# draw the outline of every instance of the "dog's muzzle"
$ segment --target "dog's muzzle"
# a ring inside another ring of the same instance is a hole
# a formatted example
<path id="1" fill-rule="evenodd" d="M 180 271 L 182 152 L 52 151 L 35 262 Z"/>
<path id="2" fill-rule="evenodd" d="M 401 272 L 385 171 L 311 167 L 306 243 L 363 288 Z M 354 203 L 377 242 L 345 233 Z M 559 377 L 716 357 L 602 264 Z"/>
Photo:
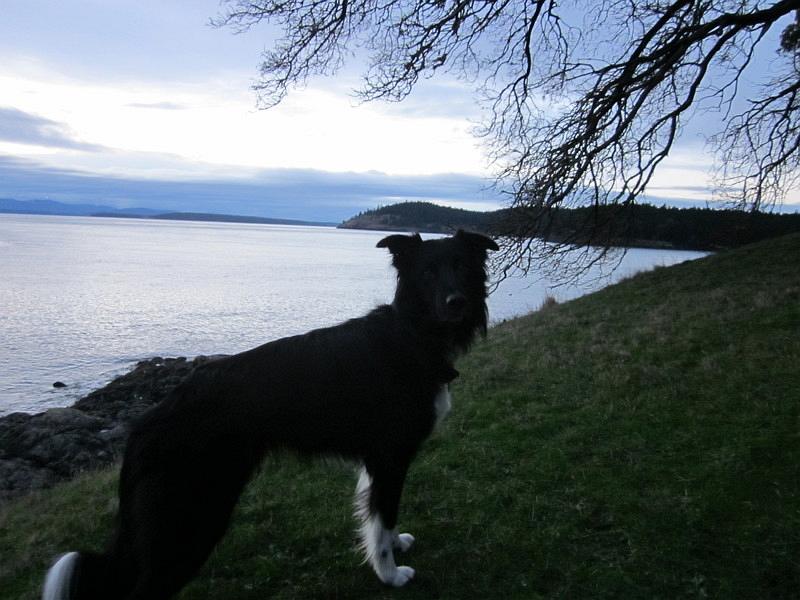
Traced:
<path id="1" fill-rule="evenodd" d="M 448 295 L 445 299 L 444 316 L 446 321 L 460 321 L 464 316 L 466 311 L 467 303 L 466 296 L 456 292 Z"/>

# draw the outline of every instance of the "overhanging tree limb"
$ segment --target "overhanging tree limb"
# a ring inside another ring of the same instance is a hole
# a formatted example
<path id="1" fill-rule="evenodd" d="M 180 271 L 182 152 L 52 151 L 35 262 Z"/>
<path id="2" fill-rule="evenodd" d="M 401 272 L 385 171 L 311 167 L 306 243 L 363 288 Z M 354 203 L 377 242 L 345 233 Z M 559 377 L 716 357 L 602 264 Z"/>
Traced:
<path id="1" fill-rule="evenodd" d="M 369 58 L 360 95 L 365 100 L 403 100 L 420 80 L 444 71 L 475 83 L 486 117 L 480 130 L 502 189 L 508 192 L 517 222 L 503 241 L 505 264 L 531 265 L 531 260 L 560 252 L 558 245 L 535 243 L 521 237 L 546 235 L 549 213 L 563 206 L 619 206 L 622 212 L 645 191 L 656 169 L 671 150 L 691 110 L 717 108 L 727 117 L 723 131 L 713 139 L 719 151 L 717 177 L 720 196 L 752 210 L 778 202 L 797 178 L 798 142 L 798 22 L 783 25 L 781 70 L 742 111 L 733 105 L 741 93 L 740 80 L 756 49 L 778 23 L 800 10 L 800 0 L 651 0 L 647 2 L 608 0 L 589 3 L 572 0 L 405 0 L 229 0 L 215 24 L 245 31 L 265 20 L 282 29 L 282 36 L 265 54 L 256 88 L 263 106 L 278 104 L 292 86 L 304 84 L 311 75 L 336 73 L 349 53 L 360 52 Z M 619 237 L 609 222 L 590 222 L 567 241 L 604 247 Z"/>

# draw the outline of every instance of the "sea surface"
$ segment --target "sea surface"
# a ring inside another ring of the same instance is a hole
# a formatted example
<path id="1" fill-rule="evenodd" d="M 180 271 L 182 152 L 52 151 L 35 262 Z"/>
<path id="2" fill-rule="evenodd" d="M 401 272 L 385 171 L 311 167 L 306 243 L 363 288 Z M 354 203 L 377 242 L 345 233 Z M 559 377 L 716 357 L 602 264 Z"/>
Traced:
<path id="1" fill-rule="evenodd" d="M 386 233 L 328 228 L 250 224 L 17 215 L 0 214 L 0 415 L 16 411 L 39 412 L 53 406 L 66 406 L 147 358 L 235 353 L 283 336 L 334 324 L 392 300 L 395 279 L 388 253 L 374 246 Z M 540 275 L 504 280 L 489 298 L 490 321 L 496 322 L 538 309 L 548 294 L 562 301 L 587 293 L 638 271 L 696 258 L 704 253 L 636 249 L 629 251 L 616 271 L 604 278 L 596 269 L 583 284 L 555 287 Z M 68 386 L 57 390 L 51 385 L 59 380 Z"/>

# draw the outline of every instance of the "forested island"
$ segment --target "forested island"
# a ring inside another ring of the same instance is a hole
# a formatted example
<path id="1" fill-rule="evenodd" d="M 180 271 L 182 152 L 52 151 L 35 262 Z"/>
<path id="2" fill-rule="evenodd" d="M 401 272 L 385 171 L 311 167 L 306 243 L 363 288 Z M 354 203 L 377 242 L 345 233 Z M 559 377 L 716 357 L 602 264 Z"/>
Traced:
<path id="1" fill-rule="evenodd" d="M 622 207 L 612 206 L 555 210 L 540 220 L 535 231 L 525 230 L 526 234 L 556 242 L 565 241 L 580 243 L 594 240 L 586 238 L 589 224 L 598 224 L 592 232 L 594 239 L 621 246 L 702 250 L 710 251 L 740 246 L 760 240 L 800 231 L 800 212 L 788 214 L 700 208 L 657 207 L 649 205 L 631 205 Z M 404 202 L 362 212 L 342 223 L 340 228 L 392 231 L 416 231 L 424 233 L 450 233 L 461 228 L 493 235 L 514 235 L 519 232 L 522 219 L 528 217 L 510 209 L 482 212 L 445 207 L 426 202 Z"/>

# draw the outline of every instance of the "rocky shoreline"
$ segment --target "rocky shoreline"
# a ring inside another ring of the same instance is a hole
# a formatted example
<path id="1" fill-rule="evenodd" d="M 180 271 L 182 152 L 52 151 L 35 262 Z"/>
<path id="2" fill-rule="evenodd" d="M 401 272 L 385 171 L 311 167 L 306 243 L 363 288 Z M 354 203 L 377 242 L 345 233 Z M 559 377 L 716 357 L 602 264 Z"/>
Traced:
<path id="1" fill-rule="evenodd" d="M 121 456 L 131 421 L 159 402 L 198 365 L 216 358 L 201 356 L 194 359 L 157 357 L 139 362 L 134 369 L 84 397 L 68 408 L 54 408 L 38 414 L 14 413 L 0 418 L 0 502 L 66 480 L 81 472 L 109 465 Z"/>

